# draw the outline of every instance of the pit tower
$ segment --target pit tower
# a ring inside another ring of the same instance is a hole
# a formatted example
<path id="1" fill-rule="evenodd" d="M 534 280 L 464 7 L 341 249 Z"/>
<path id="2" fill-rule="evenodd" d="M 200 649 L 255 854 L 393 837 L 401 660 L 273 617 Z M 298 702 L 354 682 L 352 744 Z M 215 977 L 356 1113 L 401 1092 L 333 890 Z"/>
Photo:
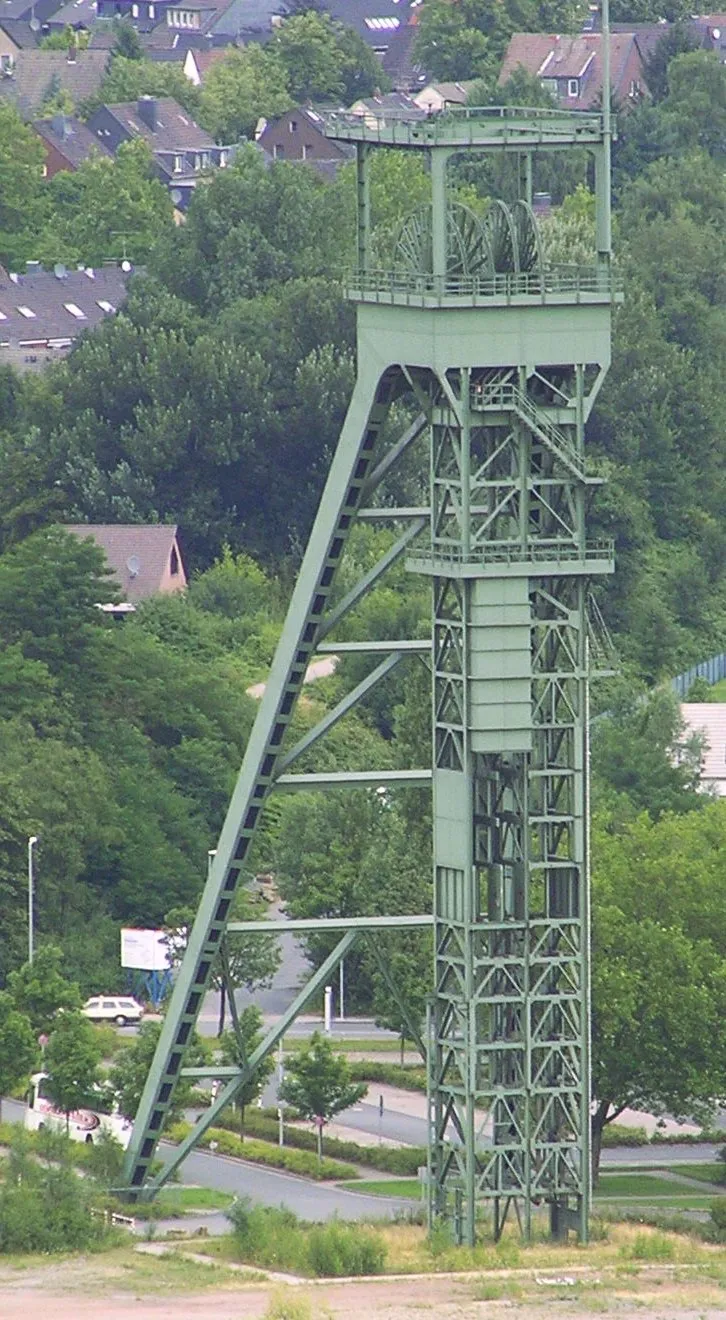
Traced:
<path id="1" fill-rule="evenodd" d="M 169 1173 L 147 1185 L 147 1175 L 216 955 L 242 926 L 228 917 L 264 803 L 273 789 L 414 785 L 433 790 L 434 913 L 399 917 L 292 923 L 297 929 L 336 928 L 342 939 L 292 1007 L 242 1068 L 182 1070 L 225 1077 L 224 1089 L 167 1168 L 176 1167 L 350 947 L 380 926 L 433 926 L 434 970 L 426 1040 L 430 1121 L 429 1178 L 431 1219 L 448 1219 L 459 1241 L 473 1243 L 483 1205 L 498 1236 L 512 1207 L 526 1236 L 534 1207 L 546 1203 L 554 1236 L 573 1230 L 586 1239 L 590 1193 L 589 936 L 586 760 L 588 675 L 607 662 L 606 645 L 588 583 L 613 569 L 611 544 L 587 540 L 586 517 L 592 478 L 585 459 L 584 427 L 610 361 L 611 306 L 617 295 L 610 261 L 609 114 L 506 107 L 456 110 L 430 117 L 329 115 L 327 135 L 356 147 L 357 261 L 347 293 L 357 306 L 357 380 L 280 641 L 135 1123 L 125 1174 L 130 1199 L 153 1192 Z M 290 765 L 378 682 L 413 653 L 432 665 L 432 768 L 340 774 L 290 774 Z M 589 266 L 553 266 L 545 259 L 531 198 L 533 157 L 577 148 L 590 153 L 596 200 L 596 257 Z M 334 628 L 346 612 L 405 554 L 410 569 L 431 579 L 431 638 L 335 645 Z M 308 735 L 291 748 L 284 739 L 308 663 L 316 652 L 379 652 L 372 672 Z M 422 152 L 428 164 L 431 200 L 383 238 L 370 229 L 370 171 L 376 151 Z M 494 199 L 481 214 L 459 203 L 452 185 L 452 161 L 464 152 L 514 160 L 521 194 L 512 205 Z M 354 520 L 366 516 L 392 518 L 400 536 L 381 562 L 333 606 L 330 592 Z M 411 444 L 429 444 L 429 498 L 420 509 L 371 508 L 375 492 Z M 386 442 L 384 428 L 392 402 L 415 399 L 419 414 L 399 440 Z"/>

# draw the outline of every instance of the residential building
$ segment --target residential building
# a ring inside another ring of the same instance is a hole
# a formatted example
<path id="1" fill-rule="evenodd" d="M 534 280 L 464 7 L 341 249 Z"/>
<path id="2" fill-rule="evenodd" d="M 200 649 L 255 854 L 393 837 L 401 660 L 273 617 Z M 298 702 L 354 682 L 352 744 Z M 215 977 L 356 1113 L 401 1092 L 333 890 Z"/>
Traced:
<path id="1" fill-rule="evenodd" d="M 417 32 L 418 10 L 411 8 L 407 21 L 391 34 L 388 46 L 381 56 L 383 70 L 396 90 L 412 93 L 424 86 L 428 80 L 427 73 L 417 58 L 415 51 L 415 40 Z"/>
<path id="2" fill-rule="evenodd" d="M 84 330 L 93 328 L 109 315 L 113 315 L 125 300 L 131 267 L 125 271 L 115 266 L 67 270 L 60 264 L 52 272 L 43 270 L 38 263 L 30 262 L 25 273 L 9 273 L 0 266 L 0 365 L 9 365 L 20 371 L 38 370 L 67 353 Z"/>
<path id="3" fill-rule="evenodd" d="M 703 788 L 718 796 L 726 796 L 726 703 L 713 702 L 713 703 L 682 703 L 680 709 L 687 736 L 695 734 L 702 737 L 704 745 L 701 780 Z"/>
<path id="4" fill-rule="evenodd" d="M 107 147 L 78 119 L 64 114 L 58 114 L 49 119 L 33 121 L 31 126 L 42 140 L 46 151 L 44 174 L 49 179 L 62 170 L 73 172 L 84 162 L 94 154 L 108 155 Z"/>
<path id="5" fill-rule="evenodd" d="M 407 118 L 425 117 L 425 112 L 419 108 L 407 93 L 397 92 L 384 94 L 378 93 L 369 98 L 361 98 L 350 107 L 350 113 L 365 119 L 366 123 L 369 127 L 382 126 L 388 120 L 399 118 L 403 116 Z"/>
<path id="6" fill-rule="evenodd" d="M 0 19 L 0 78 L 9 75 L 12 70 L 18 52 L 23 49 L 33 49 L 37 47 L 37 34 L 26 21 L 18 19 Z M 2 0 L 0 0 L 0 13 L 2 6 Z"/>
<path id="7" fill-rule="evenodd" d="M 428 113 L 440 112 L 451 107 L 466 105 L 469 91 L 475 84 L 474 79 L 463 82 L 451 82 L 429 83 L 412 97 L 415 105 Z"/>
<path id="8" fill-rule="evenodd" d="M 717 54 L 721 63 L 726 63 L 726 13 L 718 13 L 692 18 L 689 24 L 689 29 L 702 47 Z"/>
<path id="9" fill-rule="evenodd" d="M 328 139 L 324 133 L 322 116 L 310 107 L 298 107 L 269 122 L 263 119 L 259 122 L 255 136 L 257 145 L 273 159 L 289 161 L 308 161 L 325 174 L 332 174 L 354 154 L 354 150 L 343 144 Z"/>
<path id="10" fill-rule="evenodd" d="M 114 156 L 122 143 L 138 138 L 147 142 L 152 152 L 157 175 L 168 187 L 175 206 L 184 211 L 201 175 L 207 169 L 227 166 L 232 149 L 217 145 L 211 135 L 201 128 L 173 98 L 144 96 L 137 101 L 100 106 L 88 119 L 88 128 Z"/>
<path id="11" fill-rule="evenodd" d="M 505 84 L 519 66 L 539 79 L 543 87 L 554 95 L 564 109 L 587 110 L 600 105 L 602 90 L 602 34 L 593 32 L 573 36 L 533 33 L 515 33 L 510 40 L 498 80 L 500 86 Z M 644 71 L 644 60 L 635 32 L 610 33 L 610 75 L 612 95 L 623 110 L 638 103 L 648 92 Z"/>
<path id="12" fill-rule="evenodd" d="M 21 115 L 28 120 L 37 117 L 45 101 L 54 94 L 66 92 L 75 108 L 98 91 L 105 75 L 109 52 L 105 50 L 75 50 L 62 51 L 43 49 L 20 49 L 14 57 L 12 68 L 0 80 L 0 94 L 13 101 Z"/>
<path id="13" fill-rule="evenodd" d="M 39 27 L 47 20 L 57 7 L 59 0 L 0 0 L 0 22 L 17 21 L 27 24 L 32 20 L 37 20 Z"/>
<path id="14" fill-rule="evenodd" d="M 203 83 L 210 68 L 226 57 L 230 47 L 218 46 L 203 50 L 187 50 L 184 57 L 183 72 L 193 85 L 198 87 Z"/>
<path id="15" fill-rule="evenodd" d="M 118 617 L 133 611 L 140 602 L 160 594 L 174 593 L 187 587 L 187 579 L 179 543 L 178 529 L 176 525 L 154 524 L 121 524 L 93 525 L 66 525 L 65 530 L 81 539 L 91 538 L 103 551 L 122 597 L 121 603 L 97 602 L 104 611 Z"/>

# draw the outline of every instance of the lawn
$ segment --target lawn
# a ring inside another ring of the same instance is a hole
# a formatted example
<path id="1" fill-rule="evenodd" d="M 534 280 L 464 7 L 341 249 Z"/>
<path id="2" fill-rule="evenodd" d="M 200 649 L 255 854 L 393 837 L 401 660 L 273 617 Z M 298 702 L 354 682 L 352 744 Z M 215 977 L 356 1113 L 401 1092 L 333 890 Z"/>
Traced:
<path id="1" fill-rule="evenodd" d="M 197 1186 L 172 1186 L 161 1189 L 155 1201 L 166 1215 L 189 1211 L 226 1209 L 234 1199 L 234 1195 L 216 1189 Z"/>
<path id="2" fill-rule="evenodd" d="M 621 1197 L 626 1198 L 637 1197 L 641 1199 L 656 1195 L 678 1195 L 678 1185 L 667 1179 L 661 1177 L 655 1172 L 648 1173 L 601 1174 L 595 1189 L 595 1196 L 600 1197 Z M 683 1193 L 688 1189 L 681 1185 Z"/>
<path id="3" fill-rule="evenodd" d="M 361 1192 L 375 1196 L 400 1197 L 415 1199 L 421 1199 L 423 1193 L 421 1184 L 417 1178 L 403 1178 L 401 1179 L 373 1180 L 359 1180 L 348 1182 L 342 1182 L 336 1185 L 344 1188 Z"/>
<path id="4" fill-rule="evenodd" d="M 723 1190 L 726 1191 L 726 1168 L 722 1161 L 715 1163 L 704 1163 L 680 1164 L 673 1166 L 673 1171 L 697 1180 L 713 1184 L 721 1184 Z"/>

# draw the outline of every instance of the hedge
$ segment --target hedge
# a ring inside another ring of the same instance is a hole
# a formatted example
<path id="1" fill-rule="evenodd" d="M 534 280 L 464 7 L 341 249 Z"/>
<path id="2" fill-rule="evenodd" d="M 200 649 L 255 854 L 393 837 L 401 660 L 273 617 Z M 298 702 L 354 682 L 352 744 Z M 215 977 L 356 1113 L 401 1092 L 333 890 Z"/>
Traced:
<path id="1" fill-rule="evenodd" d="M 426 1070 L 423 1065 L 402 1065 L 383 1061 L 360 1060 L 350 1062 L 349 1067 L 352 1079 L 356 1081 L 378 1082 L 400 1088 L 426 1093 L 427 1087 Z"/>
<path id="2" fill-rule="evenodd" d="M 419 1168 L 427 1163 L 426 1148 L 404 1147 L 365 1146 L 356 1142 L 325 1136 L 324 1145 L 327 1156 L 402 1176 L 416 1176 Z M 278 1133 L 278 1119 L 252 1106 L 245 1111 L 245 1131 L 254 1137 L 269 1141 L 276 1141 Z M 318 1148 L 316 1134 L 309 1129 L 285 1125 L 285 1146 L 313 1152 Z M 239 1124 L 238 1119 L 229 1108 L 218 1117 L 218 1126 L 237 1132 Z"/>
<path id="3" fill-rule="evenodd" d="M 248 1162 L 280 1169 L 318 1181 L 329 1180 L 349 1180 L 360 1177 L 358 1169 L 351 1165 L 326 1157 L 321 1160 L 311 1152 L 276 1146 L 264 1141 L 252 1140 L 241 1141 L 234 1133 L 223 1128 L 209 1128 L 201 1139 L 200 1146 L 208 1149 L 211 1143 L 216 1143 L 216 1149 L 220 1154 L 243 1159 Z M 172 1126 L 167 1133 L 169 1139 L 177 1142 L 183 1140 L 191 1130 L 191 1125 L 182 1122 Z"/>

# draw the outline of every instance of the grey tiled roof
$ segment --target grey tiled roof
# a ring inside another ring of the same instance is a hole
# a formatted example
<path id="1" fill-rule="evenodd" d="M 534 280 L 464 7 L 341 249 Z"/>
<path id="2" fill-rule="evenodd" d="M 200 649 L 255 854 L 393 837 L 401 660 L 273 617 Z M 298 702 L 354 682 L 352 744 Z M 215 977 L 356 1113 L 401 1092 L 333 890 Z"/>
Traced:
<path id="1" fill-rule="evenodd" d="M 60 152 L 73 167 L 81 165 L 94 151 L 105 156 L 109 154 L 105 146 L 88 128 L 85 124 L 72 116 L 56 115 L 49 119 L 32 121 L 32 128 L 45 142 Z"/>
<path id="2" fill-rule="evenodd" d="M 35 49 L 38 45 L 38 34 L 30 26 L 29 21 L 11 18 L 4 18 L 0 11 L 0 27 L 19 49 Z"/>
<path id="3" fill-rule="evenodd" d="M 104 76 L 109 55 L 108 51 L 78 50 L 73 60 L 69 60 L 67 52 L 43 49 L 31 50 L 20 50 L 15 58 L 13 74 L 0 80 L 0 93 L 14 101 L 20 113 L 27 117 L 37 114 L 45 98 L 56 88 L 67 91 L 76 107 L 99 89 Z"/>
<path id="4" fill-rule="evenodd" d="M 139 116 L 137 102 L 115 103 L 104 108 L 131 134 L 145 139 L 154 152 L 169 152 L 191 150 L 207 150 L 215 145 L 213 137 L 198 125 L 191 117 L 172 97 L 156 98 L 158 114 L 158 127 L 153 133 Z"/>
<path id="5" fill-rule="evenodd" d="M 118 525 L 80 525 L 66 525 L 65 530 L 83 539 L 91 536 L 104 552 L 108 563 L 119 583 L 124 601 L 134 603 L 159 593 L 177 535 L 177 525 L 122 524 Z"/>
<path id="6" fill-rule="evenodd" d="M 82 331 L 98 324 L 122 305 L 126 297 L 128 275 L 115 266 L 86 271 L 70 270 L 60 279 L 52 272 L 43 270 L 11 276 L 0 266 L 0 362 L 21 368 L 39 364 L 26 361 L 50 345 L 55 354 L 65 352 Z"/>

